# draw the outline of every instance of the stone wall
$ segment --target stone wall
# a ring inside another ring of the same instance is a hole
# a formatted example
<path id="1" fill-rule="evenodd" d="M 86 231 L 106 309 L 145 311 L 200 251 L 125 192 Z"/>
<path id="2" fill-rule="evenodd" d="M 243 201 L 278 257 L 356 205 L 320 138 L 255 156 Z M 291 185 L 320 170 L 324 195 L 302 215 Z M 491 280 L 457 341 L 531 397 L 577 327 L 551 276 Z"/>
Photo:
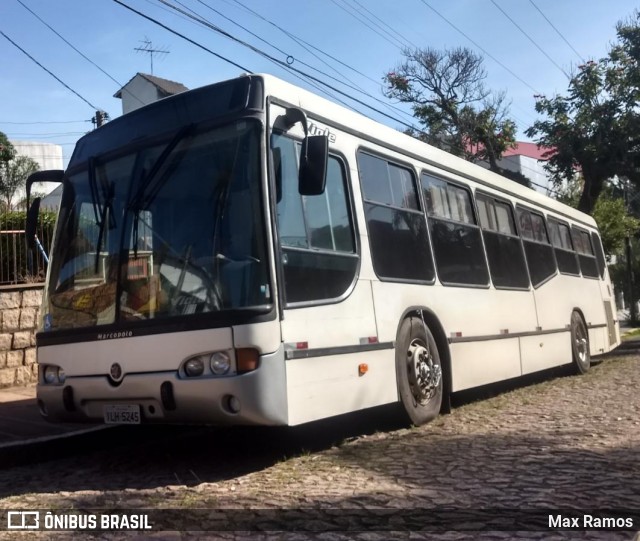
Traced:
<path id="1" fill-rule="evenodd" d="M 13 287 L 0 290 L 0 387 L 6 387 L 37 382 L 37 373 L 35 339 L 35 331 L 39 321 L 39 315 L 42 298 L 42 285 L 32 286 Z"/>

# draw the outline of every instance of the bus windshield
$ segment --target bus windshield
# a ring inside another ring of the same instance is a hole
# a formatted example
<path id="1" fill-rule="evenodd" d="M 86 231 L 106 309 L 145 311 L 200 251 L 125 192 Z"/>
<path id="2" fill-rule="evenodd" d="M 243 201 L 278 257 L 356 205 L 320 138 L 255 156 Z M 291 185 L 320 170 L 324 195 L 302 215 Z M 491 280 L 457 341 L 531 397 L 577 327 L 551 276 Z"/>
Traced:
<path id="1" fill-rule="evenodd" d="M 260 127 L 258 122 L 242 120 L 229 125 L 203 131 L 189 126 L 163 142 L 141 147 L 110 159 L 91 158 L 85 169 L 70 175 L 66 181 L 49 279 L 43 329 L 52 330 L 112 324 L 125 321 L 167 318 L 250 308 L 268 308 L 271 301 L 260 190 Z"/>

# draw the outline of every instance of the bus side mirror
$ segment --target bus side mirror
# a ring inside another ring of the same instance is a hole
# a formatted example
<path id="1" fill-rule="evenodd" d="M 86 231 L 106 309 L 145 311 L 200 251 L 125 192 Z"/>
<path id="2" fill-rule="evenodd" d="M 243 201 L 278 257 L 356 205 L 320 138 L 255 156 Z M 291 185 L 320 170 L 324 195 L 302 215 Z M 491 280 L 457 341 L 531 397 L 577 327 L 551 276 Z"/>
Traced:
<path id="1" fill-rule="evenodd" d="M 328 158 L 328 138 L 325 134 L 315 136 L 306 136 L 302 144 L 299 171 L 299 194 L 307 196 L 319 195 L 325 192 Z"/>
<path id="2" fill-rule="evenodd" d="M 36 247 L 36 231 L 38 220 L 41 199 L 40 197 L 36 197 L 31 204 L 28 210 L 25 230 L 27 246 L 30 250 L 34 250 Z"/>

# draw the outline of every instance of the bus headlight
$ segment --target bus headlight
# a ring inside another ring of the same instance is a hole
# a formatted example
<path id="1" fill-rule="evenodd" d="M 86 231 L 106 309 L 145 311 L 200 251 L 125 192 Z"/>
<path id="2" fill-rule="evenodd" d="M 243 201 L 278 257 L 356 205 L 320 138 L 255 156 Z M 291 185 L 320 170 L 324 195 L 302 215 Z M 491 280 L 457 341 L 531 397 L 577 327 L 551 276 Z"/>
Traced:
<path id="1" fill-rule="evenodd" d="M 59 367 L 55 365 L 46 365 L 42 367 L 42 377 L 43 383 L 48 384 L 63 384 L 66 378 L 64 371 Z"/>
<path id="2" fill-rule="evenodd" d="M 187 376 L 192 377 L 197 377 L 202 375 L 204 371 L 204 364 L 203 360 L 199 357 L 195 357 L 186 361 L 184 365 L 184 369 Z"/>
<path id="3" fill-rule="evenodd" d="M 218 375 L 224 375 L 229 371 L 230 367 L 230 358 L 228 354 L 224 352 L 216 352 L 211 355 L 210 362 L 210 367 L 213 374 Z"/>

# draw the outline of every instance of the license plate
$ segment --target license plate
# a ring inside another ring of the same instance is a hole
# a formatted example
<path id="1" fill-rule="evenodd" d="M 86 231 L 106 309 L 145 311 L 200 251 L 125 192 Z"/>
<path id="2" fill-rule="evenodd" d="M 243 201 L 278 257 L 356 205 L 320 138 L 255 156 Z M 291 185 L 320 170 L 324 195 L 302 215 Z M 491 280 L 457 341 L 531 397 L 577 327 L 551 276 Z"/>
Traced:
<path id="1" fill-rule="evenodd" d="M 140 405 L 106 405 L 103 410 L 104 416 L 104 420 L 106 424 L 141 424 Z"/>

